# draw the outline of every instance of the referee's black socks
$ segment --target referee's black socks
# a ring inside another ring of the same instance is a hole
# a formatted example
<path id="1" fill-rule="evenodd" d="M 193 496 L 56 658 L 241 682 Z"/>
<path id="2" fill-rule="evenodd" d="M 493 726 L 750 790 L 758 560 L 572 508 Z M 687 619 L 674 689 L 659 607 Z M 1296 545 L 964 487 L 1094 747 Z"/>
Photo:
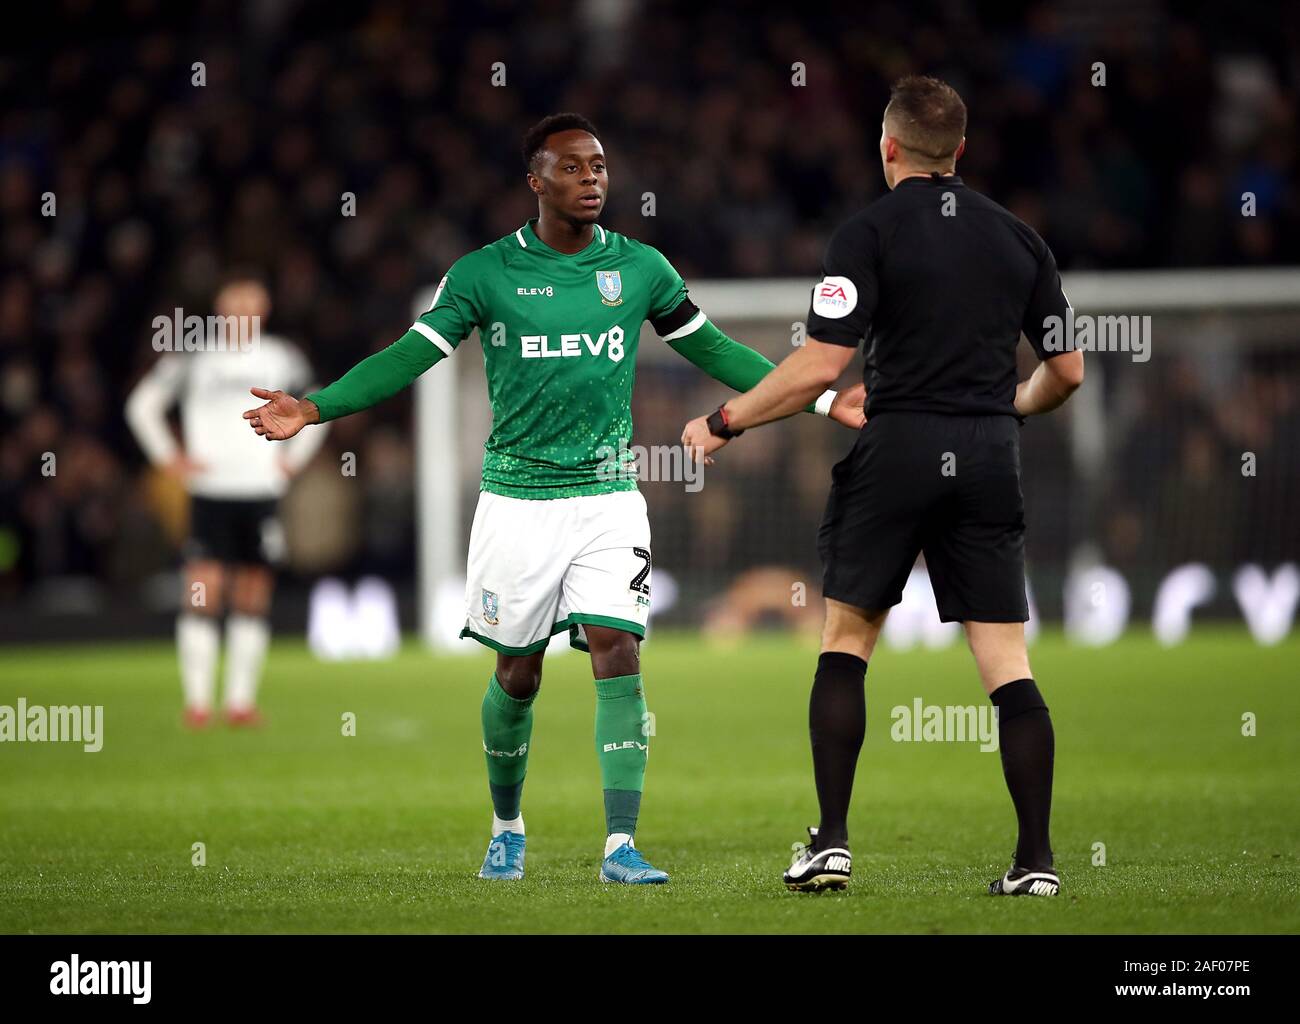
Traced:
<path id="1" fill-rule="evenodd" d="M 867 662 L 854 655 L 841 652 L 825 652 L 820 655 L 810 698 L 809 722 L 815 781 L 820 807 L 820 822 L 815 845 L 818 849 L 847 845 L 847 817 L 856 765 L 865 734 L 866 720 L 865 677 Z"/>
<path id="2" fill-rule="evenodd" d="M 999 744 L 1004 776 L 1018 817 L 1019 835 L 1015 856 L 1015 866 L 1032 869 L 1046 869 L 1052 866 L 1049 830 L 1054 754 L 1054 734 L 1049 712 L 1033 679 L 1025 678 L 1006 683 L 993 691 L 990 698 L 998 713 Z"/>

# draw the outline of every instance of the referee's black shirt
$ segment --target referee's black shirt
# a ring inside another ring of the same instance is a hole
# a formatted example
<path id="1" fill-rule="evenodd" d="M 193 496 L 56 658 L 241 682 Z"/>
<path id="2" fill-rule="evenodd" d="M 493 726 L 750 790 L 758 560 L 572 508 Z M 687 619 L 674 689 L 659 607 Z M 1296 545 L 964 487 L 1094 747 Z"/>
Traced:
<path id="1" fill-rule="evenodd" d="M 1057 316 L 1065 323 L 1067 305 L 1053 254 L 1036 232 L 998 204 L 965 186 L 958 175 L 908 178 L 836 230 L 825 252 L 822 280 L 814 289 L 807 334 L 818 341 L 855 347 L 867 337 L 864 375 L 868 416 L 890 411 L 916 411 L 964 415 L 1015 414 L 1016 348 L 1022 330 L 1041 360 L 1057 354 L 1043 349 L 1046 317 Z"/>

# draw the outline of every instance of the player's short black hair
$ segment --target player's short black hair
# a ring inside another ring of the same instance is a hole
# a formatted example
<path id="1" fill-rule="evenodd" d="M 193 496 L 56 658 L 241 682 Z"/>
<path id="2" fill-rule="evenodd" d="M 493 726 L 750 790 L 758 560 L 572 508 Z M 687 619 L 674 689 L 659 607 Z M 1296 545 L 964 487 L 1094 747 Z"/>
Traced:
<path id="1" fill-rule="evenodd" d="M 580 114 L 571 112 L 564 112 L 547 116 L 533 126 L 525 133 L 522 143 L 522 155 L 526 171 L 532 172 L 534 158 L 544 146 L 547 138 L 554 133 L 571 130 L 582 130 L 594 136 L 598 134 L 592 122 Z"/>
<path id="2" fill-rule="evenodd" d="M 967 123 L 967 110 L 960 96 L 950 85 L 936 78 L 918 75 L 909 75 L 894 82 L 884 118 L 889 132 L 906 148 L 926 160 L 942 163 L 952 158 L 965 135 Z"/>

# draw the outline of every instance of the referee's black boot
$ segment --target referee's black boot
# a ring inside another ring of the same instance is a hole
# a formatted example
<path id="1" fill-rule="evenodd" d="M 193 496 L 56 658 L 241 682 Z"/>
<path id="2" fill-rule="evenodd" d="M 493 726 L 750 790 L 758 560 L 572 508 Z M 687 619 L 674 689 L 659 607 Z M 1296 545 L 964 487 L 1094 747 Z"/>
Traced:
<path id="1" fill-rule="evenodd" d="M 1040 896 L 1057 896 L 1060 889 L 1060 878 L 1053 869 L 1035 870 L 1019 867 L 1014 862 L 1003 877 L 990 883 L 988 890 L 990 895 L 1017 896 L 1021 895 Z"/>
<path id="2" fill-rule="evenodd" d="M 817 843 L 817 828 L 809 827 L 810 844 L 795 843 L 793 847 L 794 855 L 790 868 L 783 874 L 783 881 L 789 890 L 804 892 L 819 892 L 823 890 L 842 890 L 846 888 L 851 874 L 851 854 L 845 845 L 819 849 Z"/>

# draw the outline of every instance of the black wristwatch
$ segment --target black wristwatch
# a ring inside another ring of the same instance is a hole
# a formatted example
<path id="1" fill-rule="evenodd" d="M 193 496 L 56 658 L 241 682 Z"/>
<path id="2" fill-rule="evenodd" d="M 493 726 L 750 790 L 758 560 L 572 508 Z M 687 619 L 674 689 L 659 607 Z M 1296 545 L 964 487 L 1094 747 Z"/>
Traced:
<path id="1" fill-rule="evenodd" d="M 724 406 L 720 406 L 716 411 L 708 416 L 706 422 L 711 434 L 727 440 L 737 437 L 744 433 L 744 430 L 732 430 L 729 426 Z"/>

